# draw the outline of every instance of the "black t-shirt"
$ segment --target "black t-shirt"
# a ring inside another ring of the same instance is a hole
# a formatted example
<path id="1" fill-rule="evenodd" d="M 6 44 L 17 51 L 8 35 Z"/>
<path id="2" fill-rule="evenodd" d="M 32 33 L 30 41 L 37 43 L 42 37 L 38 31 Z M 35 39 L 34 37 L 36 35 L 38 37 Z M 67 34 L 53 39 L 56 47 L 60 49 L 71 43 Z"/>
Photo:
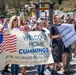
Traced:
<path id="1" fill-rule="evenodd" d="M 50 31 L 50 35 L 56 36 L 54 35 L 59 35 L 59 30 L 58 32 L 57 26 L 60 26 L 56 24 L 52 24 L 54 25 L 51 25 Z M 52 46 L 62 46 L 63 42 L 62 43 L 62 39 L 58 38 L 56 39 L 52 39 Z"/>

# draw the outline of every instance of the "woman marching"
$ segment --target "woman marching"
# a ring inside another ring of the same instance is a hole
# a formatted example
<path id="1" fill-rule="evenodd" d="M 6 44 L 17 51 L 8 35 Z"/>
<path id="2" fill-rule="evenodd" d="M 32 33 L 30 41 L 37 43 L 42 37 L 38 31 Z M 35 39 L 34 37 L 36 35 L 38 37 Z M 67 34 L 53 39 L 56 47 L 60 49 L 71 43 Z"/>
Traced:
<path id="1" fill-rule="evenodd" d="M 17 16 L 12 16 L 9 21 L 9 30 L 12 31 L 14 30 L 19 31 L 18 23 L 18 19 Z M 18 75 L 19 71 L 19 65 L 17 64 L 11 64 L 11 75 Z"/>

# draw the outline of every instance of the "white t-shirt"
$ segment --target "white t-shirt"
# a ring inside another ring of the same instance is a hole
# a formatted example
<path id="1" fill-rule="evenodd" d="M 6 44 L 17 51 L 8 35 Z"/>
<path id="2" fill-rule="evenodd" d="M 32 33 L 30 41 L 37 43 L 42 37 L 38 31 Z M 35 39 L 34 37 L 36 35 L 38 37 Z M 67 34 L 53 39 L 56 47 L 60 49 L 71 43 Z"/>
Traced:
<path id="1" fill-rule="evenodd" d="M 0 24 L 0 28 L 2 28 L 2 24 Z"/>

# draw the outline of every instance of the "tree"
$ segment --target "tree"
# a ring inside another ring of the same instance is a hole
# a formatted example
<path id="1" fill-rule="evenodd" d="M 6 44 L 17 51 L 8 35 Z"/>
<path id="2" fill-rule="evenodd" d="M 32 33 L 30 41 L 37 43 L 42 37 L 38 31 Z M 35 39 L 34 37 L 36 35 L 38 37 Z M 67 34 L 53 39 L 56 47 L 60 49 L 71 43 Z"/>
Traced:
<path id="1" fill-rule="evenodd" d="M 0 15 L 5 15 L 6 17 L 6 11 L 5 4 L 5 0 L 0 0 Z"/>
<path id="2" fill-rule="evenodd" d="M 27 1 L 28 0 L 7 0 L 6 4 L 7 4 L 8 9 L 12 10 L 16 13 L 20 11 L 22 10 L 20 9 L 24 9 L 24 6 Z"/>
<path id="3" fill-rule="evenodd" d="M 59 0 L 59 6 L 61 4 L 63 0 Z"/>
<path id="4" fill-rule="evenodd" d="M 9 12 L 10 9 L 12 13 L 13 12 L 17 14 L 18 14 L 19 11 L 21 11 L 21 9 L 24 9 L 24 6 L 27 1 L 28 0 L 0 0 L 0 14 L 6 15 L 7 10 Z"/>

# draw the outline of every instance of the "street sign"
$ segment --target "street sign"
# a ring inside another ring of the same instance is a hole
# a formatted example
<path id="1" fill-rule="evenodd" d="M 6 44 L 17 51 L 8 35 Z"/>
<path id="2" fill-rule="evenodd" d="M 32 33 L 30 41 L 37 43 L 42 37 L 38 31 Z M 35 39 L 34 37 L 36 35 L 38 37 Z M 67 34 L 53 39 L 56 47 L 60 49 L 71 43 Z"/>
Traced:
<path id="1" fill-rule="evenodd" d="M 41 10 L 49 10 L 49 8 L 43 8 L 45 7 L 41 8 L 39 9 Z"/>

